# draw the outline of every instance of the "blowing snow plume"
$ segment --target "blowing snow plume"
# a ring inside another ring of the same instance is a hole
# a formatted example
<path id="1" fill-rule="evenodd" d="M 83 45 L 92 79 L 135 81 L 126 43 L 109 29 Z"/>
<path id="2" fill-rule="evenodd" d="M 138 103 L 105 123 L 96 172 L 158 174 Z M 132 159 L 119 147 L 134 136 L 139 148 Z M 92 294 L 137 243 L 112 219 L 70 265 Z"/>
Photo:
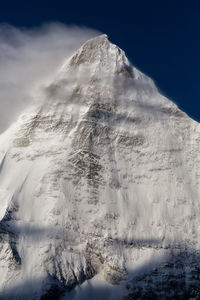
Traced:
<path id="1" fill-rule="evenodd" d="M 90 29 L 73 26 L 68 26 L 58 23 L 49 23 L 36 28 L 28 29 L 19 29 L 7 24 L 0 25 L 0 112 L 0 133 L 4 131 L 16 118 L 22 109 L 29 103 L 34 100 L 32 96 L 34 91 L 34 95 L 37 94 L 35 90 L 39 86 L 47 84 L 51 79 L 60 65 L 62 64 L 63 60 L 70 56 L 80 45 L 88 39 L 99 34 L 99 32 Z"/>

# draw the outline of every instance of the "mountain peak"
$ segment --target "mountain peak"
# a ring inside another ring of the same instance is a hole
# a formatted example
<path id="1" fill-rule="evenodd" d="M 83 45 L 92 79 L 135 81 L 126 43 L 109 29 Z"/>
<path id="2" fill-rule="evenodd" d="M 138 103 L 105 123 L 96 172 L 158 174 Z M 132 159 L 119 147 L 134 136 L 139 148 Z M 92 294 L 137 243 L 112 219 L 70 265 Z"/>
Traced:
<path id="1" fill-rule="evenodd" d="M 120 90 L 125 89 L 124 93 L 128 93 L 128 87 L 132 86 L 133 82 L 129 82 L 134 80 L 134 84 L 142 84 L 142 89 L 157 90 L 152 80 L 133 66 L 127 57 L 124 51 L 110 41 L 108 35 L 102 34 L 87 41 L 66 61 L 53 84 L 53 86 L 58 85 L 63 87 L 63 82 L 71 81 L 73 76 L 73 84 L 76 90 L 75 82 L 78 82 L 78 86 L 87 93 L 97 94 L 97 90 L 99 87 L 99 94 L 104 94 L 106 98 L 110 98 L 109 94 L 113 95 L 114 91 L 119 89 L 117 86 L 117 82 L 121 81 Z M 135 85 L 133 89 L 137 89 Z"/>
<path id="2" fill-rule="evenodd" d="M 103 34 L 99 35 L 86 41 L 82 46 L 81 48 L 84 47 L 90 47 L 95 45 L 104 46 L 107 44 L 112 44 L 109 39 L 108 35 L 106 34 Z"/>
<path id="3" fill-rule="evenodd" d="M 104 66 L 104 69 L 108 68 L 110 72 L 112 67 L 121 61 L 128 63 L 128 60 L 125 55 L 124 51 L 122 51 L 119 47 L 114 44 L 110 42 L 108 37 L 106 34 L 102 34 L 85 42 L 74 55 L 70 58 L 70 63 L 69 61 L 70 66 L 77 67 L 81 65 L 92 65 L 90 64 L 97 65 L 101 64 L 100 65 Z"/>
<path id="4" fill-rule="evenodd" d="M 100 40 L 98 41 L 107 40 L 109 41 L 109 38 L 107 34 L 103 34 L 99 35 L 87 41 L 86 43 L 92 40 L 95 40 L 97 41 Z"/>
<path id="5" fill-rule="evenodd" d="M 110 41 L 108 35 L 102 34 L 87 41 L 65 62 L 59 73 L 58 78 L 62 80 L 66 78 L 67 74 L 71 73 L 72 74 L 78 73 L 80 76 L 80 72 L 84 73 L 84 77 L 97 78 L 109 78 L 113 81 L 116 76 L 121 75 L 124 77 L 132 79 L 140 79 L 149 81 L 146 76 L 134 67 L 128 59 L 124 51 Z"/>
<path id="6" fill-rule="evenodd" d="M 84 295 L 75 293 L 89 290 L 86 284 L 93 286 L 100 280 L 111 289 L 118 288 L 119 294 L 111 298 L 103 287 L 96 289 L 98 298 L 101 290 L 107 299 L 148 299 L 150 294 L 155 298 L 166 299 L 169 290 L 172 298 L 193 299 L 199 289 L 200 221 L 199 217 L 200 213 L 200 163 L 199 152 L 200 130 L 199 125 L 184 114 L 172 103 L 159 93 L 150 79 L 133 67 L 122 50 L 110 42 L 106 35 L 101 35 L 86 42 L 66 63 L 45 94 L 40 97 L 41 103 L 31 106 L 8 131 L 0 136 L 0 266 L 2 271 L 0 278 L 0 299 L 41 299 L 60 298 L 66 290 L 67 295 L 64 299 L 83 299 Z M 68 292 L 77 285 L 77 291 Z M 82 281 L 86 281 L 82 289 Z"/>

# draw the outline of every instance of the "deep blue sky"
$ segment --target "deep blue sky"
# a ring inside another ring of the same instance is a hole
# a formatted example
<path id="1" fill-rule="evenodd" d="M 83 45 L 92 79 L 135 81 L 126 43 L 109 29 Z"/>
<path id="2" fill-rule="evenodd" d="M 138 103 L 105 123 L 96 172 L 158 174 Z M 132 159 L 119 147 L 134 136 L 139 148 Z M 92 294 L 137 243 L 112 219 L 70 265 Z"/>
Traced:
<path id="1" fill-rule="evenodd" d="M 200 85 L 199 81 L 200 77 L 200 0 L 156 0 L 108 1 L 48 0 L 34 1 L 30 0 L 22 1 L 7 0 L 1 2 L 0 18 L 0 22 L 8 23 L 16 26 L 25 27 L 37 26 L 45 22 L 52 21 L 57 21 L 69 24 L 73 24 L 86 26 L 97 29 L 108 34 L 111 40 L 125 50 L 127 55 L 134 65 L 154 79 L 157 85 L 163 93 L 174 101 L 193 118 L 200 121 Z"/>

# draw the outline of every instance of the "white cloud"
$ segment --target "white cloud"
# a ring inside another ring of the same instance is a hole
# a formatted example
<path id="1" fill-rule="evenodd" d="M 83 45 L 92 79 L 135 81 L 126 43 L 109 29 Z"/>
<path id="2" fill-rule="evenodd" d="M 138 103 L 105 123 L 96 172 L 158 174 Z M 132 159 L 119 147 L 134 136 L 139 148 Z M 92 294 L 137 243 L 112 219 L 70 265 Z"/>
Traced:
<path id="1" fill-rule="evenodd" d="M 62 64 L 65 59 L 66 59 L 88 39 L 100 34 L 99 32 L 91 29 L 74 26 L 68 26 L 58 23 L 49 23 L 36 28 L 28 29 L 19 29 L 6 24 L 0 24 L 0 133 L 8 127 L 10 123 L 14 121 L 23 108 L 31 101 L 34 94 L 33 91 L 35 87 L 48 83 L 53 77 L 56 71 Z"/>

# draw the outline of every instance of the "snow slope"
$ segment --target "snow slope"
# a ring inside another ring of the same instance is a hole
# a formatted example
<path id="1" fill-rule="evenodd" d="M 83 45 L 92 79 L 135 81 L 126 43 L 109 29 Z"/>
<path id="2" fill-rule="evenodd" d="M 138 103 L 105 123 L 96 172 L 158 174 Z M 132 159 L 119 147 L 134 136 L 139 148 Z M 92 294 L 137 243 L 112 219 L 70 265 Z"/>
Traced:
<path id="1" fill-rule="evenodd" d="M 142 299 L 151 292 L 161 299 L 166 299 L 166 291 L 170 291 L 165 278 L 174 278 L 183 273 L 182 288 L 172 288 L 178 294 L 187 293 L 194 281 L 189 279 L 199 265 L 200 200 L 200 160 L 199 156 L 200 128 L 199 124 L 191 119 L 172 102 L 160 94 L 152 80 L 133 67 L 122 50 L 110 42 L 106 35 L 101 35 L 85 43 L 73 56 L 68 59 L 56 75 L 54 80 L 45 90 L 39 105 L 32 106 L 20 116 L 19 120 L 0 136 L 0 299 L 58 299 L 63 292 L 67 292 L 63 297 L 67 299 L 83 299 L 84 293 L 76 294 L 77 289 L 99 283 L 108 299 L 123 299 Z M 158 283 L 162 282 L 163 289 L 158 290 Z"/>

